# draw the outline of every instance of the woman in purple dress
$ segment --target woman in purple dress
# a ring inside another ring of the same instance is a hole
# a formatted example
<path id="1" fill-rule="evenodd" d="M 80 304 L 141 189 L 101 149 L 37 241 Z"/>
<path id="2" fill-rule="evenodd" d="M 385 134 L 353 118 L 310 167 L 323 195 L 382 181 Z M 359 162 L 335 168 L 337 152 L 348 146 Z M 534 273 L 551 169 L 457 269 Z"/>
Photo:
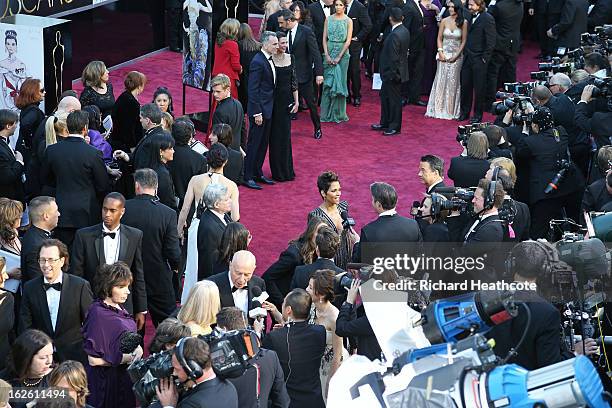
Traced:
<path id="1" fill-rule="evenodd" d="M 90 393 L 87 399 L 87 403 L 97 408 L 134 408 L 136 404 L 132 390 L 132 383 L 126 370 L 129 364 L 142 356 L 143 349 L 139 346 L 129 354 L 122 352 L 122 344 L 126 332 L 136 333 L 137 328 L 134 319 L 122 306 L 130 293 L 128 287 L 132 280 L 132 275 L 127 265 L 121 262 L 110 265 L 104 265 L 99 268 L 95 281 L 95 293 L 97 300 L 90 306 L 87 317 L 83 325 L 84 349 L 88 357 L 89 366 L 87 370 Z"/>
<path id="2" fill-rule="evenodd" d="M 420 0 L 419 4 L 424 18 L 424 37 L 425 41 L 424 54 L 424 66 L 422 84 L 422 94 L 429 95 L 431 90 L 436 72 L 437 63 L 436 62 L 438 26 L 438 22 L 437 17 L 440 12 L 441 5 L 439 0 Z"/>

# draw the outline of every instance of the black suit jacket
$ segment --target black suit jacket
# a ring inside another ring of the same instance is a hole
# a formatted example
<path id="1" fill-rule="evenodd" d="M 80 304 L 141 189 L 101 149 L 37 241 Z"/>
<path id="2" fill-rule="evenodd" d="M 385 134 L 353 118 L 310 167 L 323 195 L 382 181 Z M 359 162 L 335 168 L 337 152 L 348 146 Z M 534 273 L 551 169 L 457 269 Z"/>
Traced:
<path id="1" fill-rule="evenodd" d="M 132 314 L 147 311 L 147 296 L 143 270 L 142 251 L 142 231 L 127 225 L 120 225 L 120 244 L 118 260 L 126 263 L 132 272 L 133 278 L 128 299 L 124 305 L 127 311 Z M 102 223 L 93 226 L 81 229 L 76 232 L 71 253 L 70 273 L 84 278 L 92 284 L 98 267 L 106 263 L 102 233 Z"/>
<path id="2" fill-rule="evenodd" d="M 178 210 L 178 202 L 174 186 L 170 172 L 167 167 L 167 164 L 160 164 L 155 170 L 158 177 L 158 183 L 157 196 L 160 202 L 174 210 L 176 213 Z"/>
<path id="3" fill-rule="evenodd" d="M 603 206 L 612 201 L 612 194 L 609 193 L 606 186 L 606 178 L 597 180 L 588 186 L 585 190 L 582 200 L 582 211 L 601 211 Z M 23 243 L 22 245 L 22 254 L 23 252 Z"/>
<path id="4" fill-rule="evenodd" d="M 43 241 L 50 238 L 51 234 L 33 225 L 26 231 L 26 232 L 22 240 L 21 259 L 22 282 L 26 282 L 37 277 L 42 275 L 38 261 L 40 247 Z"/>
<path id="5" fill-rule="evenodd" d="M 277 355 L 274 351 L 261 348 L 257 354 L 248 361 L 251 365 L 241 377 L 228 380 L 236 387 L 238 395 L 238 406 L 241 408 L 285 408 L 289 407 L 290 402 L 284 381 L 284 374 Z M 259 384 L 259 399 L 256 398 L 257 392 L 256 388 Z M 257 371 L 254 365 L 257 364 L 259 371 L 259 381 Z"/>
<path id="6" fill-rule="evenodd" d="M 270 296 L 269 301 L 274 304 L 280 309 L 285 297 L 291 290 L 291 284 L 296 267 L 303 264 L 299 250 L 299 244 L 291 243 L 280 255 L 277 261 L 272 264 L 264 273 L 262 276 L 266 283 L 268 295 Z"/>
<path id="7" fill-rule="evenodd" d="M 97 149 L 87 144 L 83 138 L 77 137 L 68 137 L 63 141 L 50 146 L 46 149 L 46 158 L 43 171 L 46 176 L 46 185 L 55 189 L 55 197 L 60 213 L 58 227 L 80 228 L 92 225 L 100 221 L 101 215 L 101 200 L 110 187 L 106 168 L 100 153 Z"/>
<path id="8" fill-rule="evenodd" d="M 210 209 L 206 209 L 201 215 L 197 233 L 198 263 L 198 281 L 213 275 L 213 267 L 219 256 L 219 247 L 224 230 L 226 226 Z M 226 223 L 232 222 L 230 218 L 226 213 L 225 218 Z"/>
<path id="9" fill-rule="evenodd" d="M 420 10 L 419 7 L 414 0 L 406 0 L 406 2 L 402 9 L 403 15 L 404 17 L 403 24 L 408 30 L 410 34 L 410 49 L 411 53 L 415 53 L 424 48 L 425 44 L 425 40 L 423 28 L 424 28 L 424 22 L 423 15 Z"/>
<path id="10" fill-rule="evenodd" d="M 353 0 L 350 6 L 350 10 L 347 16 L 352 19 L 353 23 L 353 37 L 356 37 L 358 42 L 352 41 L 350 46 L 358 45 L 366 40 L 369 34 L 372 29 L 372 22 L 369 15 L 366 7 L 358 0 Z"/>
<path id="11" fill-rule="evenodd" d="M 174 291 L 172 281 L 174 271 L 178 270 L 181 255 L 176 227 L 177 223 L 177 215 L 175 211 L 161 203 L 153 196 L 143 194 L 137 196 L 133 199 L 126 201 L 125 208 L 125 213 L 122 219 L 123 224 L 130 226 L 142 231 L 142 252 L 147 255 L 143 258 L 144 279 L 146 284 L 146 292 L 149 299 L 155 298 L 167 300 L 170 304 L 170 310 L 174 305 Z"/>
<path id="12" fill-rule="evenodd" d="M 299 24 L 297 27 L 295 38 L 292 39 L 292 46 L 290 51 L 295 57 L 295 69 L 298 83 L 302 84 L 312 82 L 313 78 L 313 63 L 314 65 L 314 76 L 323 76 L 322 55 L 322 49 L 318 48 L 317 41 L 314 33 L 309 27 Z"/>
<path id="13" fill-rule="evenodd" d="M 297 266 L 293 275 L 290 288 L 292 290 L 296 288 L 306 289 L 308 287 L 311 276 L 318 270 L 329 269 L 335 272 L 337 275 L 345 271 L 335 265 L 332 259 L 320 258 L 310 264 Z"/>
<path id="14" fill-rule="evenodd" d="M 526 203 L 525 203 L 512 199 L 515 209 L 516 213 L 514 219 L 512 223 L 512 228 L 515 234 L 515 240 L 513 241 L 519 242 L 524 241 L 529 239 L 530 225 L 530 212 L 529 208 Z"/>
<path id="15" fill-rule="evenodd" d="M 229 179 L 233 181 L 238 185 L 242 184 L 244 176 L 244 158 L 241 152 L 230 147 L 228 147 L 228 161 L 225 166 L 223 170 L 223 175 Z"/>
<path id="16" fill-rule="evenodd" d="M 221 307 L 231 307 L 235 306 L 234 300 L 232 294 L 228 272 L 229 271 L 225 271 L 205 278 L 215 283 L 219 290 L 221 303 Z M 266 291 L 266 286 L 264 280 L 257 276 L 253 275 L 247 284 L 248 292 L 248 308 L 251 309 L 251 304 L 253 296 L 253 288 L 258 287 L 262 292 Z"/>
<path id="17" fill-rule="evenodd" d="M 353 258 L 356 262 L 362 262 L 363 258 L 361 254 L 362 253 L 361 246 L 365 243 L 379 243 L 390 242 L 394 243 L 407 242 L 422 242 L 423 238 L 417 221 L 401 216 L 398 213 L 393 215 L 386 215 L 377 217 L 377 219 L 369 223 L 362 228 L 358 245 L 356 244 L 357 250 L 354 249 Z"/>
<path id="18" fill-rule="evenodd" d="M 0 320 L 0 355 L 8 356 L 11 348 L 9 340 L 9 337 L 12 337 L 15 321 L 15 306 L 13 294 L 3 288 L 0 288 L 0 316 L 3 316 Z M 4 370 L 6 363 L 6 359 L 0 359 L 0 370 Z"/>
<path id="19" fill-rule="evenodd" d="M 44 332 L 51 337 L 60 361 L 71 360 L 76 360 L 85 364 L 87 360 L 82 346 L 83 338 L 81 328 L 92 300 L 92 293 L 89 282 L 79 277 L 65 273 L 63 273 L 59 307 L 55 331 L 53 329 L 47 301 L 46 293 L 43 287 L 43 276 L 38 277 L 26 283 L 23 288 L 23 296 L 21 302 L 19 327 L 20 333 L 28 329 L 36 329 Z"/>
<path id="20" fill-rule="evenodd" d="M 25 171 L 24 165 L 17 161 L 13 152 L 6 140 L 2 137 L 0 137 L 0 197 L 8 198 L 22 202 L 25 201 L 23 178 Z"/>
<path id="21" fill-rule="evenodd" d="M 240 102 L 231 96 L 219 102 L 216 107 L 213 115 L 212 122 L 213 126 L 217 124 L 227 124 L 231 126 L 233 137 L 231 147 L 235 150 L 239 150 L 240 146 L 242 124 L 244 120 L 244 113 L 243 108 Z"/>
<path id="22" fill-rule="evenodd" d="M 343 337 L 355 337 L 357 344 L 357 354 L 362 355 L 372 360 L 381 359 L 381 349 L 364 309 L 363 305 L 356 308 L 352 305 L 345 302 L 340 308 L 338 317 L 336 321 L 336 335 Z"/>
<path id="23" fill-rule="evenodd" d="M 481 13 L 474 22 L 469 25 L 468 34 L 464 51 L 465 55 L 472 60 L 480 60 L 484 63 L 488 63 L 496 44 L 496 31 L 495 20 L 492 15 L 485 11 Z M 468 23 L 471 22 L 471 17 L 468 15 Z"/>
<path id="24" fill-rule="evenodd" d="M 514 0 L 499 0 L 495 5 L 488 7 L 487 11 L 494 17 L 496 28 L 496 38 L 495 51 L 504 54 L 514 55 L 519 52 L 520 44 L 520 29 L 524 11 L 523 2 Z"/>
<path id="25" fill-rule="evenodd" d="M 596 111 L 593 108 L 594 103 L 590 102 L 589 104 L 581 103 L 577 103 L 575 110 L 575 123 L 578 128 L 583 131 L 591 134 L 596 140 L 598 147 L 610 144 L 610 135 L 612 135 L 612 112 Z"/>
<path id="26" fill-rule="evenodd" d="M 248 84 L 248 104 L 247 111 L 249 118 L 257 114 L 262 114 L 264 119 L 270 119 L 272 115 L 274 96 L 274 75 L 271 67 L 263 52 L 259 51 L 253 58 L 250 65 Z"/>
<path id="27" fill-rule="evenodd" d="M 580 47 L 581 41 L 581 34 L 587 31 L 587 13 L 589 5 L 588 0 L 565 0 L 561 15 L 560 21 L 550 28 L 552 32 L 557 38 L 555 44 L 559 47 L 566 47 L 572 49 Z"/>
<path id="28" fill-rule="evenodd" d="M 588 32 L 593 32 L 596 26 L 602 26 L 605 24 L 609 24 L 612 20 L 612 0 L 597 0 L 595 3 L 593 8 L 589 14 L 587 19 L 588 27 Z"/>
<path id="29" fill-rule="evenodd" d="M 188 146 L 184 145 L 175 145 L 174 158 L 168 165 L 172 179 L 176 196 L 179 198 L 179 209 L 182 207 L 188 184 L 192 177 L 196 175 L 203 174 L 207 169 L 207 165 L 205 156 L 196 152 Z"/>
<path id="30" fill-rule="evenodd" d="M 455 187 L 461 187 L 465 188 L 478 186 L 478 181 L 484 177 L 490 166 L 489 162 L 485 159 L 478 159 L 468 156 L 458 156 L 452 158 L 448 172 L 448 177 L 453 180 Z"/>
<path id="31" fill-rule="evenodd" d="M 380 59 L 380 64 L 379 68 L 382 81 L 404 82 L 408 81 L 409 72 L 408 65 L 408 55 L 410 47 L 411 35 L 404 25 L 400 24 L 386 37 L 384 41 Z"/>
<path id="32" fill-rule="evenodd" d="M 237 393 L 233 384 L 226 380 L 217 377 L 199 384 L 195 387 L 185 392 L 181 395 L 176 408 L 199 408 L 203 407 L 210 408 L 239 408 Z M 157 407 L 162 407 L 158 403 Z"/>
<path id="33" fill-rule="evenodd" d="M 114 149 L 119 149 L 128 152 L 143 138 L 143 129 L 139 119 L 140 109 L 140 105 L 137 99 L 128 91 L 124 91 L 116 100 L 112 110 L 113 128 L 110 138 L 110 142 Z"/>
<path id="34" fill-rule="evenodd" d="M 285 377 L 287 391 L 291 399 L 291 408 L 324 408 L 325 404 L 323 399 L 319 371 L 326 343 L 326 329 L 320 325 L 311 325 L 304 321 L 287 324 L 281 328 L 273 331 L 262 339 L 262 346 L 276 352 L 280 361 Z"/>
<path id="35" fill-rule="evenodd" d="M 278 18 L 281 12 L 281 10 L 279 10 L 269 16 L 266 24 L 266 31 L 270 31 L 275 33 L 281 30 L 278 22 Z"/>
<path id="36" fill-rule="evenodd" d="M 318 49 L 322 55 L 323 52 L 323 35 L 324 27 L 326 16 L 321 5 L 319 1 L 315 1 L 308 5 L 314 29 L 314 33 L 316 37 Z"/>

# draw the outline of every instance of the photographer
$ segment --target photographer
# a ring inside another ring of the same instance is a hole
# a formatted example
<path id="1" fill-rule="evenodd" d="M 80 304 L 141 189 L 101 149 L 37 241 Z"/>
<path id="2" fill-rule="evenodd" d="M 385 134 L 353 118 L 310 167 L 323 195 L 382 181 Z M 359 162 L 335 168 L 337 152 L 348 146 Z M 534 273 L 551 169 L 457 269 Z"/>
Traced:
<path id="1" fill-rule="evenodd" d="M 487 160 L 489 147 L 487 136 L 482 132 L 478 131 L 470 134 L 466 145 L 465 152 L 458 156 L 452 158 L 448 173 L 449 178 L 453 180 L 455 187 L 461 187 L 466 188 L 476 186 L 478 182 L 484 175 L 489 168 L 489 164 Z"/>
<path id="2" fill-rule="evenodd" d="M 172 378 L 161 379 L 156 391 L 160 406 L 164 408 L 186 408 L 190 407 L 225 408 L 238 408 L 238 399 L 235 387 L 229 382 L 218 378 L 212 369 L 210 352 L 208 344 L 202 338 L 188 337 L 179 340 L 172 356 L 173 375 L 181 385 L 183 390 L 180 394 Z"/>
<path id="3" fill-rule="evenodd" d="M 190 336 L 191 334 L 189 327 L 175 318 L 170 317 L 162 321 L 156 328 L 154 338 L 153 338 L 149 347 L 149 354 L 153 354 L 161 352 L 165 350 L 170 350 L 174 348 L 176 344 L 181 338 Z"/>
<path id="4" fill-rule="evenodd" d="M 488 125 L 483 131 L 487 137 L 489 146 L 488 158 L 489 160 L 500 157 L 505 157 L 512 160 L 512 154 L 506 141 L 506 130 L 500 126 L 494 125 Z"/>
<path id="5" fill-rule="evenodd" d="M 284 408 L 288 407 L 290 402 L 285 385 L 282 367 L 275 352 L 270 350 L 260 348 L 257 354 L 249 360 L 250 366 L 242 376 L 228 380 L 237 388 L 239 406 L 241 408 L 255 408 L 259 407 Z M 216 316 L 217 328 L 223 331 L 242 330 L 248 327 L 243 313 L 238 307 L 224 307 Z"/>
<path id="6" fill-rule="evenodd" d="M 550 91 L 551 91 L 553 95 L 565 94 L 565 93 L 572 85 L 571 79 L 564 73 L 559 72 L 552 75 L 548 81 L 548 87 Z"/>
<path id="7" fill-rule="evenodd" d="M 610 144 L 610 137 L 612 134 L 612 119 L 611 101 L 610 97 L 604 98 L 593 99 L 593 95 L 594 85 L 586 85 L 583 90 L 580 100 L 576 106 L 575 115 L 575 122 L 579 129 L 592 135 L 598 147 Z M 612 88 L 612 84 L 608 83 L 607 87 Z"/>
<path id="8" fill-rule="evenodd" d="M 424 222 L 419 224 L 423 238 L 423 242 L 450 242 L 448 227 L 445 221 L 448 214 L 448 210 L 437 210 L 439 207 L 438 202 L 443 202 L 447 200 L 442 194 L 433 193 L 425 197 L 419 210 L 418 218 L 422 219 Z"/>
<path id="9" fill-rule="evenodd" d="M 550 219 L 567 217 L 577 221 L 579 214 L 579 209 L 584 183 L 584 179 L 572 161 L 569 153 L 567 136 L 562 128 L 555 128 L 553 116 L 550 110 L 545 107 L 541 107 L 532 114 L 531 135 L 525 123 L 521 139 L 516 142 L 516 156 L 529 162 L 529 200 L 532 222 L 530 234 L 532 238 L 543 238 L 547 235 Z"/>
<path id="10" fill-rule="evenodd" d="M 584 68 L 589 74 L 602 79 L 608 77 L 608 72 L 610 69 L 610 63 L 604 56 L 597 52 L 592 52 L 585 56 Z"/>

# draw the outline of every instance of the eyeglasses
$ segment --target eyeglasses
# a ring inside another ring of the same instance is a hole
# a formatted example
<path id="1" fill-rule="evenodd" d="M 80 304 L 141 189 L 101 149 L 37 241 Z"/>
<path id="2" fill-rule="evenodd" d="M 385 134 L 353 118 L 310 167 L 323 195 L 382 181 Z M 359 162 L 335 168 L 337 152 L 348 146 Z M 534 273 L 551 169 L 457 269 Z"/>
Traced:
<path id="1" fill-rule="evenodd" d="M 40 93 L 45 93 L 46 92 L 44 88 L 42 88 L 41 90 L 40 88 Z"/>
<path id="2" fill-rule="evenodd" d="M 50 264 L 54 264 L 62 258 L 50 259 L 52 258 L 39 258 L 38 261 L 40 265 L 44 265 L 48 263 Z"/>

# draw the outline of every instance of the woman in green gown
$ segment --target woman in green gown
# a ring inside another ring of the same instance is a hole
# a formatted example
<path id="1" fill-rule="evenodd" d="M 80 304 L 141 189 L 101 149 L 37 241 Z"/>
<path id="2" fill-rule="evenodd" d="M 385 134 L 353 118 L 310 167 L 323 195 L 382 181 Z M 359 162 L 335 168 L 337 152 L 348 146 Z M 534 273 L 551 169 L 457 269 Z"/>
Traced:
<path id="1" fill-rule="evenodd" d="M 338 122 L 349 121 L 346 112 L 346 100 L 348 96 L 347 79 L 347 72 L 350 59 L 348 49 L 351 41 L 353 24 L 351 19 L 345 14 L 346 6 L 346 0 L 334 0 L 335 13 L 330 15 L 325 21 L 323 37 L 323 51 L 324 79 L 321 106 L 321 122 Z"/>

